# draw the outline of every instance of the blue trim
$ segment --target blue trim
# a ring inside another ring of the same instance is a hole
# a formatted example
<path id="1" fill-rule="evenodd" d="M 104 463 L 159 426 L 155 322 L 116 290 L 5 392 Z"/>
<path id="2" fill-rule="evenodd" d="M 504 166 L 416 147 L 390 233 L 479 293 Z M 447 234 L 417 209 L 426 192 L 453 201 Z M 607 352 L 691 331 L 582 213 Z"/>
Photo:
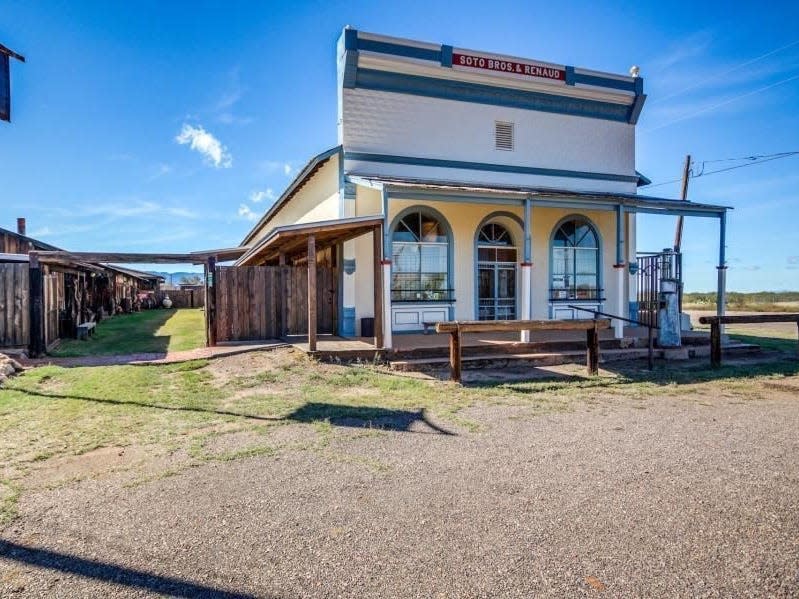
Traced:
<path id="1" fill-rule="evenodd" d="M 554 226 L 551 231 L 549 238 L 549 258 L 547 267 L 548 271 L 547 282 L 548 280 L 548 289 L 552 289 L 553 242 L 554 236 L 560 227 L 567 221 L 578 219 L 586 221 L 592 229 L 597 238 L 598 243 L 597 264 L 598 273 L 597 280 L 598 289 L 602 290 L 601 295 L 604 295 L 604 257 L 603 250 L 604 244 L 600 230 L 594 222 L 588 216 L 578 213 L 572 213 L 560 219 Z M 575 300 L 571 303 L 578 302 L 586 302 L 601 305 L 603 304 L 603 298 L 595 300 Z M 549 291 L 547 291 L 547 298 L 550 308 L 550 318 L 552 317 L 553 311 L 553 303 Z"/>
<path id="2" fill-rule="evenodd" d="M 643 78 L 639 77 L 635 77 L 634 80 L 634 90 L 637 95 L 643 95 L 644 82 Z"/>
<path id="3" fill-rule="evenodd" d="M 629 312 L 628 317 L 629 319 L 637 321 L 638 320 L 639 302 L 635 301 L 628 301 L 628 308 Z M 639 326 L 636 324 L 630 324 L 627 326 Z"/>
<path id="4" fill-rule="evenodd" d="M 351 89 L 356 87 L 358 70 L 357 66 L 358 62 L 358 52 L 354 50 L 347 50 L 344 55 L 344 70 L 342 80 L 342 87 Z"/>
<path id="5" fill-rule="evenodd" d="M 630 109 L 628 120 L 629 123 L 634 125 L 637 124 L 639 118 L 645 102 L 647 96 L 644 94 L 640 94 L 635 97 L 633 105 Z"/>
<path id="6" fill-rule="evenodd" d="M 553 113 L 602 119 L 620 122 L 629 122 L 631 108 L 624 105 L 578 98 L 573 98 L 552 94 L 452 80 L 357 68 L 356 85 L 359 88 L 452 100 L 534 110 Z"/>
<path id="7" fill-rule="evenodd" d="M 634 207 L 628 210 L 635 213 L 638 213 L 677 216 L 702 217 L 713 218 L 722 218 L 726 211 L 689 210 L 670 208 L 659 209 L 653 208 Z"/>
<path id="8" fill-rule="evenodd" d="M 358 38 L 357 43 L 357 49 L 360 50 L 418 59 L 441 62 L 442 51 L 389 42 Z"/>
<path id="9" fill-rule="evenodd" d="M 608 173 L 600 173 L 515 165 L 486 163 L 430 158 L 391 155 L 359 152 L 345 152 L 345 160 L 355 160 L 382 163 L 412 165 L 444 168 L 524 174 L 555 177 L 573 178 L 638 183 L 638 176 L 623 175 Z"/>
<path id="10" fill-rule="evenodd" d="M 531 263 L 532 259 L 532 202 L 531 198 L 526 198 L 524 201 L 524 220 L 523 224 L 524 236 L 524 262 Z"/>
<path id="11" fill-rule="evenodd" d="M 525 224 L 517 215 L 510 212 L 502 211 L 497 211 L 491 213 L 482 219 L 475 230 L 473 244 L 473 288 L 474 316 L 475 320 L 479 320 L 479 279 L 478 256 L 479 234 L 482 229 L 485 225 L 498 218 L 503 217 L 511 219 L 522 229 L 524 238 Z M 521 283 L 518 268 L 517 269 L 515 297 L 516 303 L 515 309 L 518 317 L 520 307 L 519 296 Z M 514 240 L 513 246 L 517 251 L 517 263 L 519 244 L 518 240 Z M 515 237 L 509 228 L 508 233 Z"/>
<path id="12" fill-rule="evenodd" d="M 719 268 L 726 268 L 726 211 L 720 215 L 720 227 L 719 250 Z"/>
<path id="13" fill-rule="evenodd" d="M 342 326 L 340 327 L 341 333 L 340 331 L 341 336 L 348 337 L 355 337 L 355 330 L 356 308 L 354 307 L 345 306 L 342 310 Z"/>
<path id="14" fill-rule="evenodd" d="M 426 205 L 413 205 L 402 210 L 393 217 L 390 227 L 387 228 L 388 234 L 386 238 L 388 246 L 386 255 L 391 256 L 393 261 L 393 253 L 391 245 L 392 238 L 392 234 L 399 221 L 405 216 L 410 213 L 419 212 L 436 219 L 444 227 L 448 242 L 448 273 L 447 271 L 448 288 L 455 290 L 454 268 L 455 240 L 453 229 L 444 215 L 436 209 Z M 389 275 L 389 280 L 384 283 L 390 286 L 391 282 L 391 278 Z"/>
<path id="15" fill-rule="evenodd" d="M 637 183 L 637 187 L 647 186 L 651 184 L 652 182 L 649 178 L 644 175 L 636 170 L 636 175 L 638 179 Z"/>
<path id="16" fill-rule="evenodd" d="M 567 85 L 574 86 L 575 84 L 575 70 L 573 66 L 565 66 L 565 82 Z"/>
<path id="17" fill-rule="evenodd" d="M 618 205 L 616 208 L 616 265 L 622 265 L 624 262 L 624 246 L 625 242 L 624 231 L 624 217 L 625 211 L 623 205 Z"/>
<path id="18" fill-rule="evenodd" d="M 574 82 L 576 83 L 618 90 L 636 92 L 636 81 L 623 80 L 595 75 L 574 72 Z"/>
<path id="19" fill-rule="evenodd" d="M 442 45 L 441 50 L 441 66 L 446 67 L 452 67 L 453 61 L 453 47 L 449 45 Z"/>
<path id="20" fill-rule="evenodd" d="M 383 260 L 391 261 L 393 259 L 393 255 L 391 251 L 391 230 L 389 224 L 389 191 L 384 187 L 381 192 L 382 200 L 383 232 Z M 389 281 L 384 281 L 384 285 L 389 284 Z"/>
<path id="21" fill-rule="evenodd" d="M 357 50 L 358 44 L 358 34 L 357 30 L 350 28 L 345 28 L 343 33 L 344 37 L 344 48 L 347 50 Z"/>

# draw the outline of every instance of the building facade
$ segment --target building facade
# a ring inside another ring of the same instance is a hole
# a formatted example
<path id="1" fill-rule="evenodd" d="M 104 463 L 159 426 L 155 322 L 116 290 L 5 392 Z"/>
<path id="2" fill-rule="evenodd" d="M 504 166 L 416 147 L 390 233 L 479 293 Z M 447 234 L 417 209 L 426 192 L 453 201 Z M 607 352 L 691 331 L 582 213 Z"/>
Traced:
<path id="1" fill-rule="evenodd" d="M 390 348 L 392 334 L 421 331 L 426 323 L 447 320 L 532 319 L 591 317 L 579 308 L 596 309 L 625 317 L 636 314 L 636 214 L 644 212 L 719 217 L 723 221 L 724 207 L 637 196 L 637 188 L 650 182 L 635 170 L 635 127 L 646 97 L 636 68 L 627 76 L 367 33 L 346 28 L 338 42 L 338 146 L 314 157 L 242 242 L 252 249 L 237 262 L 242 265 L 258 263 L 256 249 L 282 228 L 379 216 L 383 219 L 382 257 L 376 255 L 371 234 L 338 244 L 332 260 L 340 270 L 338 334 L 359 336 L 361 319 L 374 316 L 375 260 L 382 261 L 384 344 Z"/>

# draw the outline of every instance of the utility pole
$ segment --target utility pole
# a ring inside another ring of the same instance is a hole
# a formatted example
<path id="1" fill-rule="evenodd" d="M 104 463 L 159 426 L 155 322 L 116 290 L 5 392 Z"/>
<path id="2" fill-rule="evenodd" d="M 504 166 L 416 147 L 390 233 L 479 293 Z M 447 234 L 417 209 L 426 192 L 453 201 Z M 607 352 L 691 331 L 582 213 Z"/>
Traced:
<path id="1" fill-rule="evenodd" d="M 682 181 L 681 194 L 681 200 L 686 202 L 687 198 L 688 185 L 690 174 L 691 156 L 687 154 L 685 161 Z M 677 219 L 674 242 L 674 251 L 679 254 L 681 247 L 684 217 L 681 214 Z"/>
<path id="2" fill-rule="evenodd" d="M 0 121 L 6 121 L 10 122 L 11 116 L 10 58 L 25 62 L 25 57 L 0 44 Z"/>

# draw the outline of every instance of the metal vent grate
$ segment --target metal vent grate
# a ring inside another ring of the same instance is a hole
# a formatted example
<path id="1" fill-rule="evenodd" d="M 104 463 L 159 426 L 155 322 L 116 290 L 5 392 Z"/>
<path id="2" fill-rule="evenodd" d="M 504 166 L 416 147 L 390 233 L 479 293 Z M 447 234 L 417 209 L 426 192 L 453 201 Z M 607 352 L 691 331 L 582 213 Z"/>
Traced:
<path id="1" fill-rule="evenodd" d="M 495 148 L 501 150 L 514 150 L 514 124 L 510 122 L 505 122 L 495 121 Z"/>

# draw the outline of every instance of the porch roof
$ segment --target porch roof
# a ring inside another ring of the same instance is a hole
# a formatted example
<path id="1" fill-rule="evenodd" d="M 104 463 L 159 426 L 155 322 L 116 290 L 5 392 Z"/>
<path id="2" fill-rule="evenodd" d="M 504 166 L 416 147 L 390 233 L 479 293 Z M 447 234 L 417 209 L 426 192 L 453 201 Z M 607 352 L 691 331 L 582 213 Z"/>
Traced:
<path id="1" fill-rule="evenodd" d="M 310 236 L 314 236 L 317 249 L 321 249 L 347 241 L 373 231 L 383 225 L 383 216 L 366 216 L 281 226 L 274 228 L 266 237 L 256 243 L 236 261 L 236 266 L 254 265 L 277 259 L 281 253 L 288 255 L 304 252 Z"/>
<path id="2" fill-rule="evenodd" d="M 493 184 L 487 185 L 449 181 L 388 176 L 359 175 L 351 172 L 348 177 L 352 183 L 385 189 L 390 196 L 412 199 L 433 199 L 455 201 L 483 201 L 515 204 L 531 198 L 533 205 L 592 208 L 602 210 L 612 210 L 620 204 L 632 212 L 674 215 L 686 215 L 719 217 L 732 207 L 627 193 L 611 192 L 584 192 L 542 187 L 531 187 Z"/>

